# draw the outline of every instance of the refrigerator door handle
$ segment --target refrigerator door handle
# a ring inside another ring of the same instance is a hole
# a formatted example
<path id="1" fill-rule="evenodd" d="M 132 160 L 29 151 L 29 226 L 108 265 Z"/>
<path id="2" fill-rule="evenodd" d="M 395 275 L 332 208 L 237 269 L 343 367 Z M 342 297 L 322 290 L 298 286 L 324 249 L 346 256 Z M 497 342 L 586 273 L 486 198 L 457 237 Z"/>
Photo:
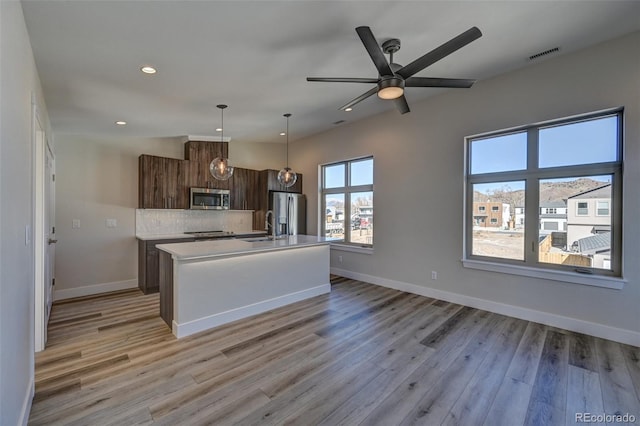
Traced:
<path id="1" fill-rule="evenodd" d="M 289 194 L 287 197 L 287 235 L 291 235 L 291 229 L 292 217 L 293 213 L 292 208 L 293 199 Z"/>

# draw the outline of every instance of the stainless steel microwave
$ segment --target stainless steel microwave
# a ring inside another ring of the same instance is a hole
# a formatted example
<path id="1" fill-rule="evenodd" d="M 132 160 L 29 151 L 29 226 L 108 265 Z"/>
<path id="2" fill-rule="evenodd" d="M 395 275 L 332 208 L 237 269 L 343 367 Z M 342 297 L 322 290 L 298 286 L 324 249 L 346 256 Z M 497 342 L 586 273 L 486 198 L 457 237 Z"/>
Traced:
<path id="1" fill-rule="evenodd" d="M 209 209 L 214 210 L 226 210 L 230 208 L 230 191 L 222 189 L 192 188 L 190 190 L 190 209 L 200 209 L 205 210 Z"/>

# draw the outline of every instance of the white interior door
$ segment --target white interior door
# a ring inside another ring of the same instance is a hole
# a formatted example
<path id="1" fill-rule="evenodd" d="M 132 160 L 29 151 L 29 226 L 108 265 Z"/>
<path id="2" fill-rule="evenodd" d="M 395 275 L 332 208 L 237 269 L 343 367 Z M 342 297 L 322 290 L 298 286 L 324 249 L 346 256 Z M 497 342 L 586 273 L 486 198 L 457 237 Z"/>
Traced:
<path id="1" fill-rule="evenodd" d="M 38 115 L 36 106 L 34 105 L 33 113 L 34 174 L 34 295 L 34 313 L 35 319 L 34 328 L 35 350 L 40 351 L 44 350 L 47 338 L 47 326 L 53 299 L 53 292 L 52 288 L 55 281 L 55 189 L 55 165 L 54 154 L 49 145 L 43 128 Z"/>
<path id="2" fill-rule="evenodd" d="M 44 267 L 44 334 L 46 343 L 46 332 L 48 321 L 50 315 L 53 298 L 53 286 L 55 282 L 55 243 L 57 242 L 55 232 L 55 163 L 53 155 L 47 143 L 46 150 L 45 170 L 44 205 L 45 208 L 44 217 L 45 242 Z"/>

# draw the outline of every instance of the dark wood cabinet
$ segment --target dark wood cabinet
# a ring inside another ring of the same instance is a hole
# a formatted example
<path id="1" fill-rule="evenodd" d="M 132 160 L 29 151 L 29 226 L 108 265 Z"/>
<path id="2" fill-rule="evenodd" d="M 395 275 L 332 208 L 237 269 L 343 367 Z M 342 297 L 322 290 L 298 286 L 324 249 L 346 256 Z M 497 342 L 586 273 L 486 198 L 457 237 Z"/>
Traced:
<path id="1" fill-rule="evenodd" d="M 178 209 L 183 209 L 188 208 L 189 195 L 186 183 L 186 177 L 189 172 L 189 162 L 183 160 L 147 155 L 140 155 L 139 160 L 139 208 Z"/>
<path id="2" fill-rule="evenodd" d="M 231 209 L 238 210 L 255 210 L 259 204 L 258 203 L 258 191 L 255 189 L 259 187 L 259 180 L 260 172 L 256 170 L 235 167 L 233 176 L 230 180 L 231 202 Z"/>
<path id="3" fill-rule="evenodd" d="M 223 157 L 228 158 L 228 143 L 222 142 L 189 141 L 185 143 L 185 160 L 189 161 L 190 165 L 187 180 L 187 187 L 226 189 L 230 189 L 230 182 L 218 180 L 211 175 L 209 167 L 212 160 L 218 157 Z"/>
<path id="4" fill-rule="evenodd" d="M 266 176 L 266 181 L 267 191 L 285 191 L 293 193 L 302 193 L 302 174 L 297 173 L 297 178 L 296 182 L 293 186 L 288 189 L 279 183 L 277 179 L 278 174 L 279 170 L 268 169 L 262 171 Z"/>
<path id="5" fill-rule="evenodd" d="M 159 244 L 165 244 L 187 242 L 193 242 L 196 238 L 182 238 L 178 239 L 146 240 L 138 240 L 138 285 L 140 290 L 145 294 L 155 293 L 159 291 L 159 260 L 160 250 L 155 247 Z"/>
<path id="6" fill-rule="evenodd" d="M 159 252 L 159 265 L 158 276 L 160 299 L 160 316 L 168 326 L 172 330 L 173 310 L 173 262 L 170 254 L 162 251 Z"/>
<path id="7" fill-rule="evenodd" d="M 294 193 L 302 193 L 302 175 L 298 173 L 298 178 L 295 185 L 287 189 L 276 180 L 279 170 L 269 169 L 261 171 L 236 167 L 233 176 L 227 181 L 216 180 L 209 172 L 210 161 L 217 157 L 228 157 L 228 142 L 189 141 L 184 144 L 185 160 L 175 159 L 142 154 L 139 158 L 139 208 L 174 209 L 189 209 L 190 188 L 194 187 L 198 188 L 227 189 L 231 192 L 231 210 L 255 210 L 253 229 L 263 229 L 266 213 L 269 207 L 269 191 L 286 191 Z"/>

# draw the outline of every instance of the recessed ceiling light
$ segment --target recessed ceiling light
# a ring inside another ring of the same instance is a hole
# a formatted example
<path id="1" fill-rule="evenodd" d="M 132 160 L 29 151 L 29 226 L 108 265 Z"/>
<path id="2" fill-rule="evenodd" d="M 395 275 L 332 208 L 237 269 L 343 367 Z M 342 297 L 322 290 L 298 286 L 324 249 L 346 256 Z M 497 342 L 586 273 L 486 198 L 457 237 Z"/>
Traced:
<path id="1" fill-rule="evenodd" d="M 218 132 L 220 132 L 224 129 L 220 128 L 216 128 L 217 133 Z"/>
<path id="2" fill-rule="evenodd" d="M 280 136 L 284 136 L 287 134 L 285 132 L 281 132 L 280 135 Z"/>
<path id="3" fill-rule="evenodd" d="M 343 111 L 349 112 L 353 110 L 352 108 L 347 108 Z"/>
<path id="4" fill-rule="evenodd" d="M 144 66 L 140 68 L 141 71 L 146 74 L 154 74 L 158 71 L 153 67 L 149 66 Z"/>
<path id="5" fill-rule="evenodd" d="M 114 123 L 120 126 L 123 126 L 127 124 L 127 122 L 125 121 L 117 121 Z"/>

